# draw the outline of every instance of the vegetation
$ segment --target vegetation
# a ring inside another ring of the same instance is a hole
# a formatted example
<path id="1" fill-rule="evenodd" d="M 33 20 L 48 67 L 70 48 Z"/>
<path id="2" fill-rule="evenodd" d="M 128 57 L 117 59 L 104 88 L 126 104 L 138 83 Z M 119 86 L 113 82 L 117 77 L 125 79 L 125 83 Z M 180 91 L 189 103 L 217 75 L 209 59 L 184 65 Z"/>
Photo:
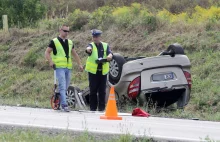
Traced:
<path id="1" fill-rule="evenodd" d="M 69 132 L 60 133 L 56 134 L 52 132 L 51 131 L 49 135 L 46 134 L 50 132 L 44 132 L 44 133 L 37 130 L 24 130 L 26 131 L 20 130 L 18 130 L 20 129 L 9 132 L 1 132 L 0 135 L 0 141 L 9 142 L 17 142 L 18 140 L 21 141 L 25 141 L 30 142 L 28 141 L 37 142 L 61 142 L 59 141 L 66 142 L 104 142 L 102 141 L 109 142 L 133 142 L 134 140 L 137 142 L 151 142 L 152 140 L 145 138 L 136 138 L 128 134 L 126 135 L 117 136 L 111 137 L 101 137 L 97 138 L 94 136 L 86 132 L 76 136 L 76 134 L 74 135 Z"/>
<path id="2" fill-rule="evenodd" d="M 41 0 L 15 0 L 17 1 L 11 0 L 3 0 L 1 1 L 0 2 L 0 15 L 8 15 L 9 19 L 9 25 L 12 26 L 20 27 L 24 27 L 32 25 L 36 25 L 34 23 L 40 19 L 44 18 L 43 17 L 42 15 L 46 12 L 46 7 L 39 1 Z M 0 27 L 2 27 L 2 19 L 0 22 Z"/>
<path id="3" fill-rule="evenodd" d="M 85 3 L 85 0 L 67 1 L 53 4 L 48 0 L 42 0 L 47 8 L 46 16 L 50 19 L 42 19 L 34 25 L 30 26 L 24 24 L 22 29 L 14 28 L 13 21 L 8 35 L 0 31 L 0 92 L 0 104 L 20 105 L 36 107 L 50 107 L 49 100 L 52 92 L 53 82 L 53 72 L 48 66 L 44 59 L 44 52 L 50 40 L 57 36 L 57 30 L 59 25 L 65 22 L 70 25 L 72 31 L 68 37 L 74 41 L 76 49 L 85 64 L 86 55 L 84 51 L 86 45 L 92 40 L 89 34 L 89 30 L 93 28 L 98 28 L 104 30 L 103 41 L 110 43 L 113 52 L 118 52 L 126 56 L 153 56 L 158 54 L 161 50 L 165 50 L 169 44 L 177 42 L 183 46 L 192 64 L 192 70 L 193 84 L 191 97 L 191 101 L 184 111 L 177 110 L 173 111 L 163 111 L 159 113 L 153 110 L 148 110 L 151 114 L 159 116 L 185 118 L 190 118 L 197 117 L 203 120 L 209 120 L 220 121 L 220 76 L 219 72 L 220 66 L 219 62 L 220 58 L 219 52 L 220 46 L 220 5 L 218 0 L 199 0 L 195 1 L 187 0 L 167 0 L 163 1 L 157 0 L 152 1 L 148 0 L 144 1 L 136 0 L 137 3 L 130 3 L 125 0 L 119 0 L 117 4 L 110 0 L 105 1 L 101 4 L 96 1 L 92 4 L 97 5 L 92 8 L 88 9 L 90 2 Z M 87 73 L 80 74 L 77 70 L 77 66 L 75 63 L 71 84 L 79 86 L 82 89 L 88 85 L 87 77 Z M 68 13 L 62 18 L 58 17 L 50 18 L 50 12 L 54 10 L 54 14 L 67 8 L 66 7 L 69 3 Z M 123 110 L 131 111 L 134 106 L 129 105 Z M 0 4 L 0 15 L 2 8 Z M 26 14 L 30 14 L 27 10 Z M 26 0 L 18 2 L 25 2 Z"/>

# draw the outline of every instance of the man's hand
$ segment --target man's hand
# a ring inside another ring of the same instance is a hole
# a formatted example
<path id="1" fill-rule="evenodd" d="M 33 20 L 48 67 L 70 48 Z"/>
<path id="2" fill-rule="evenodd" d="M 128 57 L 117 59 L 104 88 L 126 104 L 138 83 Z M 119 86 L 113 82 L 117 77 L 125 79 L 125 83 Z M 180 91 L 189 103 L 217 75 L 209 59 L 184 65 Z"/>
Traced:
<path id="1" fill-rule="evenodd" d="M 50 55 L 51 52 L 53 51 L 52 48 L 48 47 L 45 52 L 45 57 L 47 62 L 49 62 L 49 66 L 53 68 L 54 63 L 52 61 Z"/>
<path id="2" fill-rule="evenodd" d="M 87 53 L 92 53 L 92 48 L 91 47 L 87 47 L 86 51 L 87 49 Z"/>
<path id="3" fill-rule="evenodd" d="M 79 68 L 82 73 L 84 70 L 83 66 L 81 65 L 79 65 Z"/>
<path id="4" fill-rule="evenodd" d="M 111 61 L 112 59 L 112 54 L 109 54 L 107 57 L 107 61 Z"/>
<path id="5" fill-rule="evenodd" d="M 54 63 L 51 61 L 49 62 L 49 66 L 53 68 Z"/>

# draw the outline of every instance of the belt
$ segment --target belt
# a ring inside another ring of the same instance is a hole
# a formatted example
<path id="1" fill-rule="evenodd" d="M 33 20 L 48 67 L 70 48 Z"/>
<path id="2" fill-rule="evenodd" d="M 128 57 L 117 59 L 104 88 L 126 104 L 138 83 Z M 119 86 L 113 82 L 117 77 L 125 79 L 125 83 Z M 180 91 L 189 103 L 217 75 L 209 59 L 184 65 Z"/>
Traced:
<path id="1" fill-rule="evenodd" d="M 97 71 L 102 71 L 102 69 L 97 69 Z"/>

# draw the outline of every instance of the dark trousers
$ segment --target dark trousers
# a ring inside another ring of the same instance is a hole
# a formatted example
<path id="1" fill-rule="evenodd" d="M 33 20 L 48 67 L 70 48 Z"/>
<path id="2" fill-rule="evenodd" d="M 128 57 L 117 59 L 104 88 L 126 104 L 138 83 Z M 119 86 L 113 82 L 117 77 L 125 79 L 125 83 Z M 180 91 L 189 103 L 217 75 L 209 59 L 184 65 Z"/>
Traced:
<path id="1" fill-rule="evenodd" d="M 107 75 L 102 75 L 102 71 L 98 71 L 96 72 L 98 73 L 94 74 L 89 73 L 89 79 L 90 95 L 90 110 L 92 111 L 96 111 L 98 105 L 98 110 L 100 111 L 104 111 L 105 107 L 105 101 L 106 91 L 106 87 Z M 98 96 L 97 94 L 98 92 Z"/>

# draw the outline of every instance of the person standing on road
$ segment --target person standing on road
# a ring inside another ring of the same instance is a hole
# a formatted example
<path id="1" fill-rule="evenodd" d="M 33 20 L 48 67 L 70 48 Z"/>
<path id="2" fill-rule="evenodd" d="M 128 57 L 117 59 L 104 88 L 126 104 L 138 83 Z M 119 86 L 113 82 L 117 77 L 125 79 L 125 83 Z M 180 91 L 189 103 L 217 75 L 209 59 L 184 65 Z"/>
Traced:
<path id="1" fill-rule="evenodd" d="M 58 79 L 59 86 L 59 90 L 61 97 L 61 109 L 64 111 L 69 112 L 68 103 L 67 105 L 66 97 L 66 93 L 70 83 L 72 66 L 72 55 L 73 55 L 78 65 L 79 65 L 80 71 L 83 71 L 83 67 L 81 63 L 80 59 L 74 48 L 73 42 L 69 39 L 67 39 L 67 38 L 69 31 L 69 26 L 65 25 L 62 25 L 59 31 L 59 36 L 50 41 L 50 43 L 45 52 L 45 57 L 49 62 L 50 67 L 53 67 L 55 64 L 56 70 L 56 76 Z"/>
<path id="2" fill-rule="evenodd" d="M 86 67 L 85 69 L 88 73 L 89 80 L 90 94 L 90 110 L 92 111 L 96 111 L 98 105 L 98 111 L 104 111 L 105 109 L 105 105 L 106 87 L 107 75 L 109 71 L 109 63 L 107 62 L 99 64 L 96 63 L 96 60 L 101 58 L 106 59 L 108 61 L 112 60 L 113 55 L 107 43 L 103 42 L 101 42 L 101 37 L 102 31 L 94 29 L 93 31 L 92 29 L 93 42 L 92 42 L 87 46 L 86 51 L 89 55 L 89 56 L 86 63 Z M 97 95 L 98 92 L 98 97 Z"/>

